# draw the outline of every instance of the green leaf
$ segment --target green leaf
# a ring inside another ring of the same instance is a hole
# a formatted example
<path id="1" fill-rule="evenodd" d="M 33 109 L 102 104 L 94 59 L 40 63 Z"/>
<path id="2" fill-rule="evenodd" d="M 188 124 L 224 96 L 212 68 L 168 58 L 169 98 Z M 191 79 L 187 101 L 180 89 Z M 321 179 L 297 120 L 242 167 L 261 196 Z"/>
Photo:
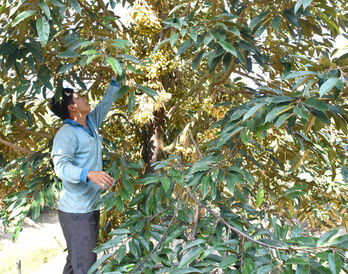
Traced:
<path id="1" fill-rule="evenodd" d="M 194 45 L 194 44 L 191 39 L 186 40 L 180 47 L 179 47 L 177 51 L 176 56 L 178 56 L 182 54 L 186 51 L 192 46 Z"/>
<path id="2" fill-rule="evenodd" d="M 89 49 L 91 50 L 87 50 L 81 53 L 81 55 L 93 55 L 99 53 L 99 52 L 93 49 Z"/>
<path id="3" fill-rule="evenodd" d="M 59 57 L 64 58 L 73 58 L 81 56 L 77 53 L 72 51 L 64 51 L 59 54 L 58 55 Z"/>
<path id="4" fill-rule="evenodd" d="M 132 184 L 131 185 L 128 173 L 125 172 L 123 175 L 123 178 L 122 183 L 124 187 L 127 191 L 130 194 L 134 194 L 134 190 Z"/>
<path id="5" fill-rule="evenodd" d="M 114 58 L 109 58 L 105 61 L 109 64 L 110 64 L 113 70 L 114 71 L 119 75 L 123 74 L 122 73 L 122 67 L 118 60 L 117 60 Z"/>
<path id="6" fill-rule="evenodd" d="M 294 11 L 295 15 L 300 7 L 301 7 L 303 3 L 302 4 L 303 0 L 298 0 L 296 4 L 295 3 Z"/>
<path id="7" fill-rule="evenodd" d="M 310 266 L 308 264 L 304 265 L 300 264 L 301 265 L 297 265 L 296 272 L 295 274 L 309 274 L 310 272 Z"/>
<path id="8" fill-rule="evenodd" d="M 118 55 L 115 57 L 121 58 L 125 60 L 132 61 L 130 62 L 136 63 L 142 65 L 143 65 L 143 62 L 142 62 L 138 59 L 135 57 L 125 54 L 120 54 L 122 55 Z"/>
<path id="9" fill-rule="evenodd" d="M 109 240 L 106 242 L 98 246 L 93 250 L 98 253 L 99 253 L 103 251 L 107 250 L 111 248 L 117 247 L 123 240 L 124 239 L 128 237 L 125 235 L 119 235 L 121 236 L 114 237 Z"/>
<path id="10" fill-rule="evenodd" d="M 51 71 L 44 65 L 42 66 L 41 66 L 38 72 L 38 76 L 39 80 L 43 83 L 45 87 L 50 88 L 48 89 L 53 90 L 53 87 L 50 81 L 52 77 L 51 76 Z"/>
<path id="11" fill-rule="evenodd" d="M 204 44 L 207 45 L 213 40 L 213 36 L 208 32 L 206 36 L 204 38 Z"/>
<path id="12" fill-rule="evenodd" d="M 170 43 L 172 47 L 173 47 L 176 42 L 178 38 L 178 33 L 173 33 L 170 38 Z"/>
<path id="13" fill-rule="evenodd" d="M 228 42 L 227 41 L 223 41 L 219 40 L 218 43 L 222 46 L 225 51 L 229 52 L 236 57 L 237 57 L 237 52 L 235 48 Z"/>
<path id="14" fill-rule="evenodd" d="M 297 257 L 293 257 L 289 258 L 286 262 L 286 264 L 308 264 L 308 261 L 306 259 Z"/>
<path id="15" fill-rule="evenodd" d="M 171 14 L 172 14 L 177 10 L 182 7 L 185 3 L 181 3 L 183 4 L 180 4 L 176 6 L 171 10 L 170 11 L 168 14 L 169 17 Z"/>
<path id="16" fill-rule="evenodd" d="M 117 196 L 116 199 L 116 209 L 122 212 L 124 210 L 124 206 L 122 200 L 120 196 Z"/>
<path id="17" fill-rule="evenodd" d="M 152 52 L 153 55 L 157 50 L 170 42 L 170 39 L 165 39 L 163 40 L 157 44 L 154 48 Z"/>
<path id="18" fill-rule="evenodd" d="M 322 101 L 314 98 L 310 98 L 308 99 L 303 103 L 306 105 L 312 108 L 316 109 L 320 111 L 327 111 L 328 109 L 328 105 L 323 101 Z"/>
<path id="19" fill-rule="evenodd" d="M 130 88 L 129 86 L 122 86 L 117 93 L 114 98 L 114 101 L 116 101 L 120 99 L 125 93 L 127 93 Z"/>
<path id="20" fill-rule="evenodd" d="M 261 102 L 263 103 L 260 103 L 256 105 L 249 109 L 247 113 L 245 113 L 245 115 L 243 117 L 243 121 L 247 120 L 247 119 L 253 115 L 267 103 L 265 102 Z"/>
<path id="21" fill-rule="evenodd" d="M 134 46 L 134 44 L 127 40 L 120 39 L 117 39 L 113 40 L 113 41 L 112 45 L 119 48 L 124 49 L 127 47 L 125 46 Z"/>
<path id="22" fill-rule="evenodd" d="M 95 272 L 101 264 L 103 264 L 106 260 L 112 256 L 113 256 L 113 253 L 109 253 L 109 254 L 104 255 L 94 263 L 88 271 L 87 274 L 90 274 L 95 273 Z"/>
<path id="23" fill-rule="evenodd" d="M 265 16 L 269 14 L 269 12 L 262 12 L 262 13 L 258 15 L 251 20 L 249 24 L 250 27 L 252 28 L 262 21 Z"/>
<path id="24" fill-rule="evenodd" d="M 134 110 L 135 102 L 135 94 L 133 90 L 129 95 L 128 98 L 128 113 L 132 112 L 133 108 Z"/>
<path id="25" fill-rule="evenodd" d="M 326 94 L 330 91 L 332 90 L 332 89 L 336 84 L 338 80 L 337 78 L 331 78 L 327 80 L 321 85 L 319 92 L 320 93 L 320 97 L 324 96 Z"/>
<path id="26" fill-rule="evenodd" d="M 184 267 L 188 265 L 198 257 L 204 250 L 204 248 L 202 247 L 196 247 L 196 248 L 191 250 L 183 256 L 179 263 L 178 268 L 180 268 Z"/>
<path id="27" fill-rule="evenodd" d="M 33 200 L 31 204 L 31 209 L 30 207 L 31 212 L 31 216 L 32 220 L 36 222 L 38 219 L 40 215 L 40 205 L 38 201 L 39 200 Z"/>
<path id="28" fill-rule="evenodd" d="M 47 4 L 42 0 L 40 0 L 38 4 L 39 4 L 39 6 L 44 13 L 46 14 L 48 20 L 49 18 L 50 20 L 50 10 Z"/>
<path id="29" fill-rule="evenodd" d="M 21 22 L 22 21 L 36 13 L 36 11 L 32 10 L 28 10 L 24 11 L 17 15 L 13 22 L 12 26 L 14 27 L 15 26 Z"/>
<path id="30" fill-rule="evenodd" d="M 148 87 L 138 84 L 136 84 L 136 87 L 142 90 L 154 100 L 155 100 L 156 102 L 155 97 L 158 96 L 158 93 L 154 90 Z"/>
<path id="31" fill-rule="evenodd" d="M 170 180 L 168 177 L 162 177 L 160 178 L 161 184 L 162 186 L 166 193 L 168 190 L 169 190 L 171 185 Z"/>
<path id="32" fill-rule="evenodd" d="M 49 37 L 50 27 L 49 23 L 45 17 L 42 17 L 38 19 L 36 23 L 36 27 L 38 34 L 39 37 L 42 45 L 44 46 L 47 44 Z"/>
<path id="33" fill-rule="evenodd" d="M 192 62 L 192 69 L 195 70 L 199 64 L 204 53 L 203 51 L 200 51 L 197 55 Z"/>
<path id="34" fill-rule="evenodd" d="M 227 29 L 229 30 L 227 31 L 231 32 L 237 36 L 241 37 L 241 34 L 239 30 L 235 27 L 231 27 Z"/>
<path id="35" fill-rule="evenodd" d="M 206 241 L 202 239 L 197 239 L 193 241 L 186 245 L 181 251 L 181 253 L 185 252 L 186 250 L 191 248 L 197 245 L 199 245 L 205 243 Z"/>
<path id="36" fill-rule="evenodd" d="M 77 0 L 70 0 L 72 6 L 76 11 L 80 16 L 81 14 L 81 8 Z"/>
<path id="37" fill-rule="evenodd" d="M 317 246 L 322 246 L 328 242 L 332 237 L 338 233 L 338 229 L 336 229 L 328 231 L 321 236 L 317 243 Z"/>
<path id="38" fill-rule="evenodd" d="M 230 256 L 226 256 L 226 258 L 221 261 L 219 265 L 219 269 L 220 268 L 224 269 L 227 268 L 233 264 L 238 260 L 236 255 L 228 255 Z"/>
<path id="39" fill-rule="evenodd" d="M 201 181 L 201 188 L 202 196 L 204 199 L 207 194 L 209 190 L 209 188 L 211 181 L 211 177 L 207 175 L 204 175 Z"/>
<path id="40" fill-rule="evenodd" d="M 331 273 L 334 274 L 339 274 L 342 267 L 342 261 L 340 257 L 337 253 L 330 253 L 328 256 L 329 265 Z"/>
<path id="41" fill-rule="evenodd" d="M 59 0 L 47 0 L 50 2 L 54 5 L 58 7 L 65 8 L 66 8 L 65 4 L 63 3 Z"/>
<path id="42" fill-rule="evenodd" d="M 303 9 L 305 10 L 312 2 L 312 0 L 302 0 L 303 4 Z"/>
<path id="43" fill-rule="evenodd" d="M 278 128 L 282 126 L 284 122 L 292 116 L 294 115 L 291 113 L 284 113 L 286 114 L 281 115 L 277 120 L 275 124 L 276 127 Z"/>
<path id="44" fill-rule="evenodd" d="M 257 194 L 257 207 L 261 207 L 260 206 L 262 203 L 264 196 L 264 190 L 263 188 L 259 188 Z"/>
<path id="45" fill-rule="evenodd" d="M 233 194 L 234 193 L 235 185 L 236 180 L 238 183 L 238 179 L 236 175 L 230 173 L 226 176 L 226 180 L 227 188 L 229 191 L 229 192 Z"/>
<path id="46" fill-rule="evenodd" d="M 66 64 L 61 67 L 58 72 L 58 74 L 60 74 L 64 73 L 72 68 L 75 64 L 74 63 L 72 64 Z"/>
<path id="47" fill-rule="evenodd" d="M 197 42 L 197 31 L 195 27 L 193 26 L 191 27 L 189 32 L 190 36 L 195 43 Z"/>
<path id="48" fill-rule="evenodd" d="M 191 267 L 188 268 L 177 268 L 173 270 L 170 271 L 169 274 L 178 274 L 195 273 L 204 273 L 199 269 Z"/>
<path id="49" fill-rule="evenodd" d="M 279 32 L 279 30 L 281 22 L 281 16 L 275 16 L 272 20 L 272 25 L 274 29 L 278 32 Z"/>
<path id="50" fill-rule="evenodd" d="M 149 244 L 143 237 L 139 236 L 137 237 L 139 238 L 137 238 L 140 243 L 145 249 L 148 253 L 150 251 L 150 247 Z"/>
<path id="51" fill-rule="evenodd" d="M 330 242 L 330 246 L 333 246 L 341 248 L 346 248 L 347 250 L 348 246 L 348 234 L 346 234 L 341 236 L 340 236 L 334 239 Z"/>
<path id="52" fill-rule="evenodd" d="M 20 119 L 27 120 L 28 118 L 23 108 L 17 105 L 11 108 L 11 113 L 16 116 L 16 117 Z"/>
<path id="53" fill-rule="evenodd" d="M 117 253 L 117 261 L 119 265 L 120 263 L 123 259 L 125 257 L 126 251 L 126 246 L 124 245 L 120 247 Z"/>
<path id="54" fill-rule="evenodd" d="M 266 116 L 265 119 L 265 123 L 273 121 L 276 117 L 286 111 L 290 108 L 290 105 L 283 105 L 285 106 L 281 106 L 273 108 Z"/>
<path id="55" fill-rule="evenodd" d="M 341 173 L 342 171 L 343 178 L 345 183 L 347 183 L 348 181 L 348 168 L 346 166 L 342 166 Z"/>
<path id="56" fill-rule="evenodd" d="M 121 195 L 122 199 L 126 200 L 130 200 L 130 196 L 128 192 L 123 188 L 122 187 L 119 191 L 120 195 Z"/>
<path id="57" fill-rule="evenodd" d="M 287 80 L 293 78 L 309 75 L 316 75 L 316 72 L 310 71 L 298 71 L 291 73 L 283 77 L 283 80 Z"/>
<path id="58" fill-rule="evenodd" d="M 297 114 L 295 115 L 303 119 L 308 120 L 308 112 L 305 107 L 301 104 L 299 104 L 294 108 L 293 113 Z"/>

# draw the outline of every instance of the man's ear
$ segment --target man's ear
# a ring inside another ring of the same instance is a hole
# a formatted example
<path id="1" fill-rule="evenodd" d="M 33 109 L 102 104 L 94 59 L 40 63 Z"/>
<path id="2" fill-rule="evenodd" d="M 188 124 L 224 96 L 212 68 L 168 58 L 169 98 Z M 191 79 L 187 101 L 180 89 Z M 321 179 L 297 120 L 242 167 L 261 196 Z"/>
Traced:
<path id="1" fill-rule="evenodd" d="M 76 109 L 75 104 L 69 104 L 67 107 L 69 111 L 75 111 Z"/>

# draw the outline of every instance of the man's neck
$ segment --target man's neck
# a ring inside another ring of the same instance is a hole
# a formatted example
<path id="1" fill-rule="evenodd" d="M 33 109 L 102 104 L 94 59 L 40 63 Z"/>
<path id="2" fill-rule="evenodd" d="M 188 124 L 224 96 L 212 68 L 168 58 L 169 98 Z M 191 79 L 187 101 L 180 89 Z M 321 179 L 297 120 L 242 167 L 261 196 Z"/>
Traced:
<path id="1" fill-rule="evenodd" d="M 89 128 L 87 124 L 86 117 L 88 116 L 82 115 L 75 115 L 77 116 L 70 117 L 70 119 L 88 128 Z"/>

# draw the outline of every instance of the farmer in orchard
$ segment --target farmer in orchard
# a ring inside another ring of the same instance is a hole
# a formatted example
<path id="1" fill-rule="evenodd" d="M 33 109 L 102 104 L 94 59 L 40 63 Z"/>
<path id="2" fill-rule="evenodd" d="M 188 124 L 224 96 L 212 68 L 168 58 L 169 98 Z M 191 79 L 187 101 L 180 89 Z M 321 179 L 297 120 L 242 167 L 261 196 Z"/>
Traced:
<path id="1" fill-rule="evenodd" d="M 102 190 L 109 188 L 114 182 L 113 178 L 102 169 L 102 136 L 98 134 L 98 129 L 101 125 L 113 102 L 121 84 L 116 82 L 116 75 L 115 73 L 102 100 L 92 112 L 87 100 L 69 88 L 63 88 L 62 93 L 62 99 L 58 100 L 56 96 L 52 98 L 51 105 L 52 111 L 63 120 L 64 124 L 54 137 L 51 156 L 53 160 L 55 173 L 62 181 L 63 186 L 58 204 L 59 212 L 59 219 L 67 245 L 68 253 L 66 264 L 62 273 L 86 274 L 96 260 L 96 254 L 92 251 L 96 246 L 99 227 L 100 212 L 95 209 L 95 204 L 99 197 Z"/>

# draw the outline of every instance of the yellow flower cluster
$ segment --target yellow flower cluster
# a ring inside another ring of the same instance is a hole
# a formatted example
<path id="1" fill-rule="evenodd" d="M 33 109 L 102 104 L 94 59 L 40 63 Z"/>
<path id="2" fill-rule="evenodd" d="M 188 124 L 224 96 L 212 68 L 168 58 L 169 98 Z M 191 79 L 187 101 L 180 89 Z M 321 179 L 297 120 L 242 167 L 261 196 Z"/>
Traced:
<path id="1" fill-rule="evenodd" d="M 150 97 L 146 94 L 137 97 L 136 102 L 137 107 L 133 115 L 133 121 L 138 124 L 143 125 L 153 120 L 154 118 L 154 111 L 158 110 L 163 107 L 164 107 L 165 103 L 169 101 L 171 97 L 171 94 L 166 92 L 162 86 L 161 82 L 154 80 L 146 82 L 142 84 L 153 89 L 157 91 L 158 95 L 155 97 L 156 101 L 155 101 Z"/>
<path id="2" fill-rule="evenodd" d="M 212 140 L 217 137 L 217 135 L 221 130 L 217 128 L 212 128 L 214 129 L 208 129 L 206 130 L 202 133 L 198 133 L 197 136 L 197 141 L 200 143 L 204 143 Z"/>
<path id="3" fill-rule="evenodd" d="M 169 72 L 177 66 L 177 62 L 174 59 L 174 54 L 172 50 L 170 48 L 164 47 L 164 48 L 160 49 L 150 56 L 151 62 L 145 65 L 145 66 L 138 65 L 135 67 L 139 70 L 143 71 L 148 79 L 154 79 Z"/>
<path id="4" fill-rule="evenodd" d="M 210 115 L 218 120 L 222 119 L 230 108 L 231 107 L 225 106 L 223 106 L 215 107 L 213 103 L 211 98 L 207 98 L 203 100 L 203 107 L 206 112 Z"/>
<path id="5" fill-rule="evenodd" d="M 132 15 L 131 16 L 133 19 L 136 25 L 136 30 L 139 34 L 150 37 L 158 33 L 161 29 L 161 24 L 160 20 L 155 14 L 151 8 L 146 2 L 147 1 L 141 0 L 143 1 L 138 1 L 134 4 L 133 9 Z"/>

